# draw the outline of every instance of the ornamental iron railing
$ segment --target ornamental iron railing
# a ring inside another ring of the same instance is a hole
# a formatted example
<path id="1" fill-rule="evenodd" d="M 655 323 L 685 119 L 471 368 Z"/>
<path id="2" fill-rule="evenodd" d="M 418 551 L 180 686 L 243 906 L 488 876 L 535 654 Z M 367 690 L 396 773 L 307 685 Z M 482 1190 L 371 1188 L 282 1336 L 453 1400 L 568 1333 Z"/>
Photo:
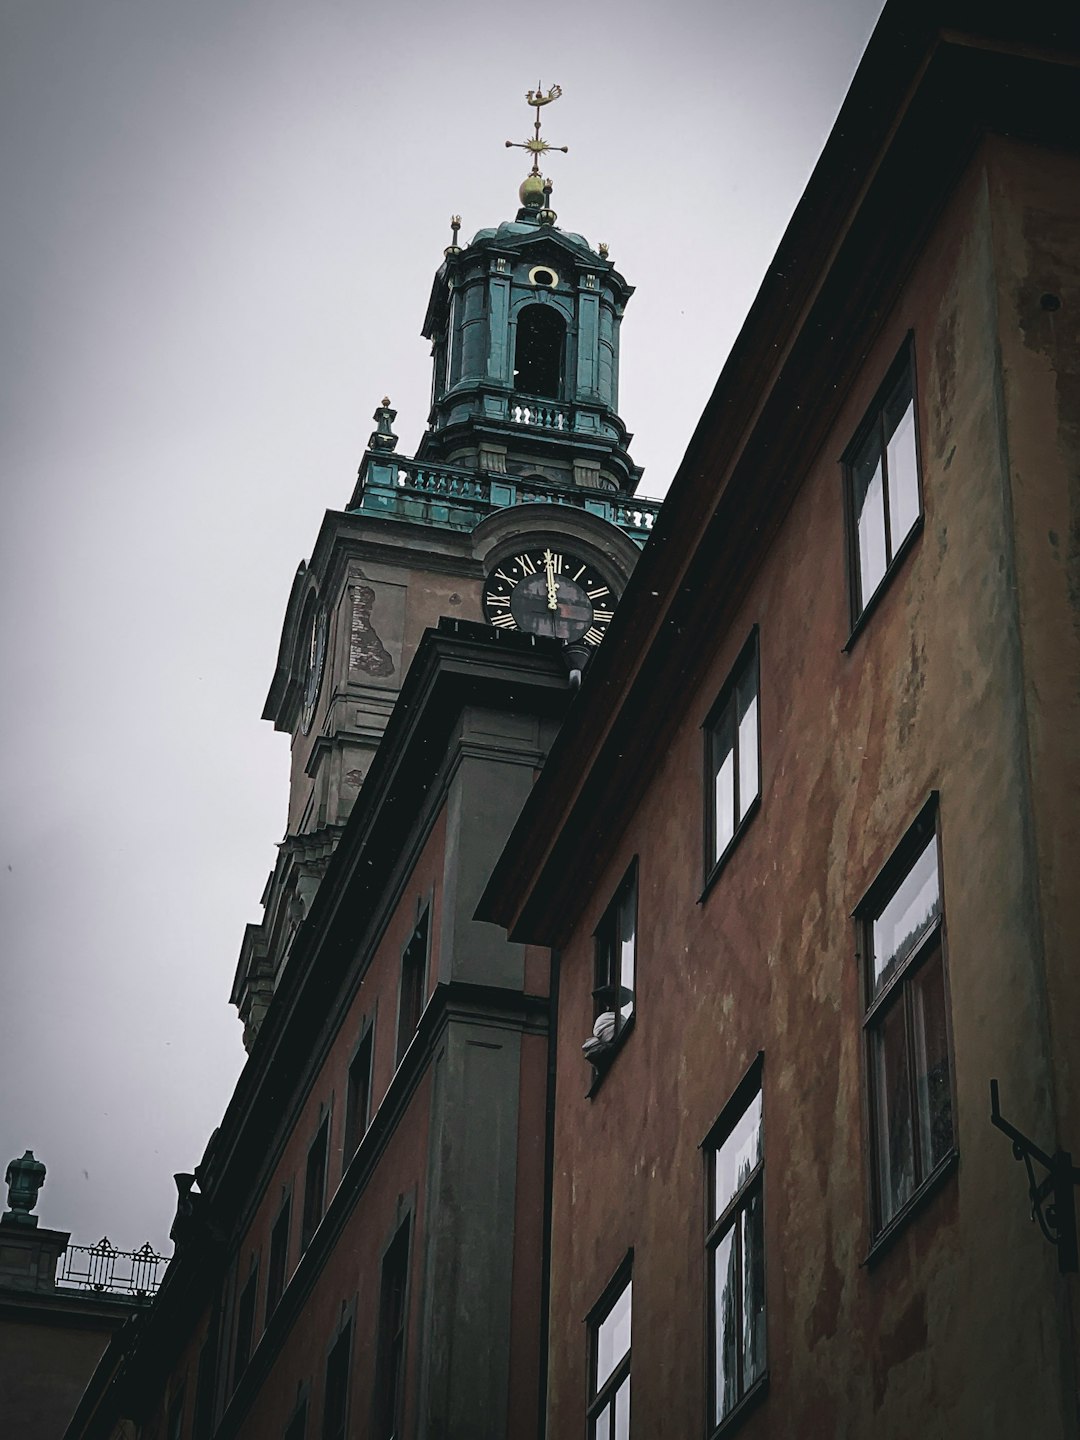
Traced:
<path id="1" fill-rule="evenodd" d="M 116 1249 L 104 1236 L 97 1244 L 89 1247 L 69 1245 L 62 1258 L 56 1279 L 56 1286 L 139 1297 L 150 1297 L 156 1293 L 161 1282 L 161 1271 L 168 1263 L 168 1257 L 155 1253 L 148 1241 L 138 1250 L 128 1252 Z"/>

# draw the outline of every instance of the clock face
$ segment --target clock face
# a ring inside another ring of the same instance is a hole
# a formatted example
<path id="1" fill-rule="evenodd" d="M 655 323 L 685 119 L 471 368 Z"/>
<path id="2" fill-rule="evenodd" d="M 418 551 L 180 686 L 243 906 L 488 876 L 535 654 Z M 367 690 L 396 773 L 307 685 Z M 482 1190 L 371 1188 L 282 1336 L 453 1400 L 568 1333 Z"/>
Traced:
<path id="1" fill-rule="evenodd" d="M 484 615 L 489 624 L 497 627 L 551 636 L 567 642 L 579 641 L 598 647 L 613 616 L 616 597 L 607 581 L 591 563 L 555 546 L 530 547 L 501 561 L 486 580 L 483 595 Z"/>
<path id="2" fill-rule="evenodd" d="M 328 613 L 324 604 L 315 612 L 312 621 L 307 672 L 306 676 L 301 717 L 302 731 L 305 735 L 309 733 L 314 716 L 324 670 L 327 644 Z"/>

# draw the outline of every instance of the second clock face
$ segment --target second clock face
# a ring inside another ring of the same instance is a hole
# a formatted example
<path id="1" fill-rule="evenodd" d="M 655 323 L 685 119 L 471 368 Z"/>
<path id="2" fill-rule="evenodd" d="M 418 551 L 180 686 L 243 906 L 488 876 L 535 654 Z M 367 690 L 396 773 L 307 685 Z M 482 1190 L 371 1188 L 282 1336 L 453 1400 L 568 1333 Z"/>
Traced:
<path id="1" fill-rule="evenodd" d="M 552 636 L 564 641 L 581 641 L 594 647 L 600 644 L 612 618 L 616 598 L 608 582 L 591 563 L 555 546 L 528 547 L 502 560 L 484 582 L 483 605 L 486 622 L 498 627 Z"/>

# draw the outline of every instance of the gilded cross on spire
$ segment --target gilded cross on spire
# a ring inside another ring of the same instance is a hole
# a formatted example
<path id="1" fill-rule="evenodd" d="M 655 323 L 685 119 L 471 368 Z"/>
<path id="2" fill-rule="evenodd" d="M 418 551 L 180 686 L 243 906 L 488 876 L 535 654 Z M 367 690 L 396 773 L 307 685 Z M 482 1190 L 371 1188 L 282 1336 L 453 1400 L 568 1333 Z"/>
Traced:
<path id="1" fill-rule="evenodd" d="M 528 91 L 526 97 L 528 105 L 535 108 L 536 114 L 534 129 L 534 137 L 524 142 L 505 141 L 506 148 L 524 148 L 532 154 L 533 159 L 531 175 L 539 175 L 539 157 L 552 150 L 568 153 L 568 146 L 555 146 L 541 138 L 541 119 L 540 112 L 542 107 L 558 99 L 562 93 L 560 85 L 553 85 L 546 95 L 538 83 L 537 89 Z"/>

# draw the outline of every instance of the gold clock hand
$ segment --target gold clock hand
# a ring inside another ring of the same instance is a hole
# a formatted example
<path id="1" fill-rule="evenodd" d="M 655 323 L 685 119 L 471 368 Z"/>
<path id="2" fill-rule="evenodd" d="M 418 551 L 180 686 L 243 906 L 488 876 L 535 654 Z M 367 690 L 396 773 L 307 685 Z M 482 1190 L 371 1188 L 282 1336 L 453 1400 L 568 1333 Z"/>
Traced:
<path id="1" fill-rule="evenodd" d="M 554 563 L 554 556 L 548 548 L 544 553 L 547 582 L 547 602 L 549 610 L 554 610 L 558 608 Z"/>

